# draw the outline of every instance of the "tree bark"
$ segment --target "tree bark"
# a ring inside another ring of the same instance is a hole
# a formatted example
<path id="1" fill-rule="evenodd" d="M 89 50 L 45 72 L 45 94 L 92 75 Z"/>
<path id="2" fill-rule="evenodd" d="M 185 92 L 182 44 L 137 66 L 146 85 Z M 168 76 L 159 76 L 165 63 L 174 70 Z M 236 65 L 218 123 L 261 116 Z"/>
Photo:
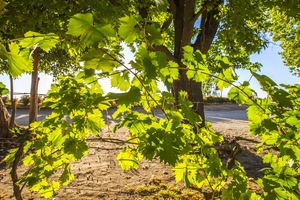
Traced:
<path id="1" fill-rule="evenodd" d="M 8 138 L 10 135 L 9 127 L 11 119 L 10 120 L 10 116 L 6 108 L 4 103 L 3 102 L 1 95 L 0 98 L 0 137 L 4 138 Z"/>
<path id="2" fill-rule="evenodd" d="M 38 107 L 38 84 L 39 80 L 38 75 L 39 66 L 40 56 L 40 48 L 36 48 L 34 51 L 33 56 L 33 67 L 31 87 L 30 103 L 29 120 L 29 124 L 33 123 L 33 122 L 37 121 Z"/>
<path id="3" fill-rule="evenodd" d="M 10 74 L 9 78 L 10 76 L 10 88 L 11 88 L 10 92 L 10 96 L 12 109 L 11 114 L 11 118 L 9 126 L 10 129 L 14 128 L 16 124 L 15 123 L 16 107 L 16 100 L 15 100 L 13 95 L 14 91 L 14 83 L 13 78 Z"/>
<path id="4" fill-rule="evenodd" d="M 219 23 L 215 16 L 218 14 L 218 7 L 224 0 L 209 1 L 205 1 L 206 5 L 211 4 L 209 5 L 214 7 L 208 11 L 205 5 L 204 6 L 200 13 L 195 13 L 195 0 L 174 0 L 171 9 L 176 8 L 176 11 L 173 11 L 174 19 L 175 39 L 174 56 L 179 62 L 180 67 L 185 68 L 187 67 L 182 64 L 181 60 L 183 57 L 183 47 L 187 45 L 191 45 L 192 40 L 195 21 L 200 14 L 201 14 L 201 21 L 200 30 L 198 34 L 195 43 L 191 46 L 193 46 L 195 51 L 200 50 L 203 54 L 207 53 L 211 45 L 216 34 Z M 205 126 L 204 102 L 203 95 L 202 86 L 202 82 L 196 82 L 187 78 L 185 70 L 179 70 L 179 80 L 173 81 L 173 94 L 178 102 L 179 91 L 186 91 L 188 94 L 188 98 L 193 104 L 193 109 L 202 119 L 201 127 Z"/>

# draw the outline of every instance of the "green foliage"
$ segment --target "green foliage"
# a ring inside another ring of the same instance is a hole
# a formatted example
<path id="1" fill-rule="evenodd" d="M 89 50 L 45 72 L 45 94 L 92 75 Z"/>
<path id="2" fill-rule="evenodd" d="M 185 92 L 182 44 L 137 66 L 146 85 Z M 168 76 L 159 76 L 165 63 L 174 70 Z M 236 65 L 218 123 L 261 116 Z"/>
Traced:
<path id="1" fill-rule="evenodd" d="M 30 101 L 30 96 L 28 95 L 24 95 L 20 98 L 20 102 L 25 106 L 28 106 Z"/>
<path id="2" fill-rule="evenodd" d="M 124 39 L 125 42 L 131 43 L 135 41 L 139 36 L 139 31 L 135 26 L 137 25 L 138 21 L 134 16 L 126 16 L 122 18 L 120 18 L 120 20 L 121 24 L 118 32 L 120 36 Z"/>
<path id="3" fill-rule="evenodd" d="M 102 95 L 101 91 L 93 89 L 101 86 L 97 82 L 88 85 L 86 80 L 80 73 L 77 77 L 62 78 L 59 83 L 53 85 L 44 102 L 44 106 L 48 106 L 52 108 L 52 113 L 45 120 L 31 124 L 31 136 L 35 139 L 27 142 L 24 149 L 26 155 L 23 162 L 25 166 L 31 166 L 24 177 L 19 182 L 26 182 L 30 189 L 39 193 L 46 198 L 53 196 L 57 191 L 61 185 L 67 185 L 74 177 L 71 171 L 70 162 L 74 162 L 80 159 L 88 153 L 88 145 L 85 138 L 92 134 L 97 134 L 101 128 L 105 126 L 101 110 L 106 110 L 110 105 L 106 97 Z M 5 161 L 9 161 L 14 157 L 9 155 Z M 63 169 L 60 175 L 57 169 Z M 69 116 L 67 120 L 65 116 Z M 27 151 L 33 149 L 35 151 Z"/>
<path id="4" fill-rule="evenodd" d="M 209 79 L 209 75 L 211 74 L 208 68 L 208 66 L 206 62 L 206 56 L 203 54 L 198 50 L 194 52 L 194 49 L 190 46 L 186 46 L 182 49 L 184 49 L 183 64 L 185 64 L 186 65 L 188 69 L 187 74 L 187 78 L 192 79 L 198 82 L 204 82 L 208 80 Z"/>
<path id="5" fill-rule="evenodd" d="M 134 149 L 132 149 L 128 147 L 128 148 L 123 149 L 123 151 L 122 152 L 118 154 L 117 159 L 119 162 L 119 164 L 123 170 L 129 170 L 131 168 L 138 169 L 139 167 L 139 163 L 143 157 L 142 156 L 139 152 Z"/>
<path id="6" fill-rule="evenodd" d="M 1 81 L 0 84 L 0 93 L 1 97 L 3 95 L 5 95 L 9 93 L 9 91 L 6 87 Z"/>
<path id="7" fill-rule="evenodd" d="M 233 100 L 239 104 L 247 104 L 252 103 L 252 99 L 254 98 L 255 91 L 252 90 L 248 87 L 250 83 L 245 81 L 241 86 L 237 87 L 232 87 L 228 93 L 228 98 L 232 100 Z"/>
<path id="8" fill-rule="evenodd" d="M 208 96 L 209 97 L 205 97 L 204 100 L 205 103 L 215 103 L 219 104 L 226 103 L 235 103 L 235 101 L 231 100 L 228 99 L 230 98 L 222 97 Z"/>
<path id="9" fill-rule="evenodd" d="M 260 65 L 249 62 L 249 56 L 266 48 L 267 41 L 262 35 L 268 31 L 274 32 L 274 40 L 281 41 L 284 48 L 283 54 L 287 62 L 296 66 L 299 53 L 297 43 L 298 30 L 297 15 L 293 12 L 286 14 L 292 4 L 285 5 L 277 1 L 229 1 L 224 4 L 210 4 L 214 1 L 195 1 L 195 5 L 184 4 L 186 9 L 190 8 L 195 9 L 181 13 L 173 8 L 182 4 L 168 5 L 173 1 L 148 1 L 143 2 L 123 1 L 103 1 L 101 6 L 90 1 L 68 1 L 73 6 L 80 4 L 79 14 L 73 15 L 76 9 L 69 8 L 63 1 L 54 5 L 64 5 L 51 15 L 51 9 L 44 15 L 50 19 L 57 19 L 56 14 L 64 19 L 43 26 L 43 18 L 34 19 L 28 16 L 31 12 L 21 7 L 25 5 L 34 5 L 40 8 L 55 6 L 35 1 L 12 1 L 5 7 L 17 11 L 22 10 L 17 19 L 7 15 L 0 18 L 2 35 L 6 40 L 18 36 L 22 38 L 0 44 L 0 59 L 8 63 L 8 73 L 15 77 L 32 70 L 31 52 L 39 46 L 45 55 L 53 52 L 65 54 L 76 57 L 70 63 L 82 62 L 83 68 L 78 74 L 60 77 L 57 83 L 53 85 L 42 105 L 52 108 L 52 113 L 44 120 L 30 125 L 30 139 L 25 143 L 23 164 L 29 168 L 19 183 L 25 183 L 33 190 L 48 198 L 56 193 L 61 185 L 67 185 L 74 177 L 71 171 L 71 162 L 76 162 L 88 153 L 87 137 L 98 134 L 105 125 L 102 112 L 110 107 L 112 101 L 117 102 L 117 109 L 112 117 L 120 121 L 113 129 L 127 128 L 130 134 L 127 145 L 117 158 L 122 169 L 138 168 L 140 161 L 144 158 L 150 160 L 157 159 L 172 166 L 176 182 L 183 181 L 187 187 L 208 187 L 214 195 L 227 199 L 299 199 L 299 171 L 300 155 L 299 132 L 300 128 L 299 103 L 300 85 L 279 85 L 266 76 L 256 73 Z M 262 158 L 271 167 L 264 169 L 265 176 L 257 181 L 264 189 L 262 196 L 250 191 L 246 174 L 240 163 L 236 162 L 232 169 L 227 169 L 221 161 L 216 146 L 223 142 L 223 136 L 213 130 L 209 122 L 202 127 L 202 119 L 195 111 L 195 102 L 188 101 L 192 95 L 184 91 L 171 91 L 172 86 L 176 85 L 205 82 L 212 78 L 220 89 L 232 86 L 228 94 L 229 98 L 240 104 L 249 104 L 248 113 L 250 132 L 262 139 L 257 151 L 271 151 Z M 270 96 L 266 99 L 256 99 L 256 93 L 250 87 L 249 82 L 245 82 L 238 86 L 233 84 L 237 77 L 234 70 L 239 67 L 248 68 Z M 217 37 L 211 39 L 212 45 L 207 54 L 202 53 L 209 40 L 200 41 L 211 31 L 209 25 L 215 23 L 208 18 L 208 23 L 198 29 L 192 22 L 197 21 L 197 15 L 203 20 L 208 13 L 214 15 L 217 25 Z M 104 95 L 98 80 L 104 77 L 109 78 L 112 87 L 120 89 L 123 93 L 109 93 Z M 130 47 L 135 57 L 126 65 L 119 50 L 121 42 Z M 172 198 L 177 195 L 173 192 L 160 191 L 161 198 Z M 14 148 L 4 160 L 9 164 L 13 161 L 16 150 Z M 162 92 L 158 86 L 159 81 L 163 82 L 169 91 Z M 131 109 L 138 104 L 145 110 L 139 113 Z M 28 19 L 28 27 L 20 26 L 20 19 Z M 155 114 L 155 109 L 160 109 L 164 116 L 158 119 Z M 192 19 L 177 16 L 191 12 Z M 176 28 L 181 19 L 184 19 L 181 30 Z M 283 28 L 284 23 L 277 23 L 282 18 L 289 24 Z M 58 36 L 57 32 L 62 33 L 67 29 L 67 35 Z M 63 46 L 62 51 L 54 51 L 59 45 Z M 201 44 L 192 43 L 194 37 Z M 45 16 L 34 11 L 34 16 Z M 285 12 L 277 17 L 276 11 Z M 16 21 L 13 26 L 5 25 Z M 1 86 L 2 93 L 7 91 Z M 72 12 L 73 17 L 67 21 Z"/>
<path id="10" fill-rule="evenodd" d="M 55 47 L 59 41 L 59 37 L 56 35 L 52 33 L 46 34 L 42 34 L 35 32 L 30 31 L 24 34 L 25 38 L 20 41 L 20 45 L 24 48 L 34 48 L 39 47 L 45 51 L 47 52 L 51 49 Z"/>
<path id="11" fill-rule="evenodd" d="M 19 45 L 15 43 L 11 43 L 8 47 L 9 50 L 7 52 L 7 50 L 3 44 L 0 44 L 0 58 L 7 61 L 9 67 L 8 72 L 14 77 L 16 77 L 20 75 L 25 72 L 28 72 L 32 70 L 32 61 L 33 60 L 29 59 L 29 51 L 20 51 L 20 47 Z"/>
<path id="12" fill-rule="evenodd" d="M 254 102 L 248 109 L 248 114 L 250 122 L 250 130 L 252 134 L 261 136 L 261 142 L 258 146 L 258 151 L 260 152 L 264 150 L 274 149 L 277 151 L 272 151 L 263 157 L 263 162 L 270 164 L 270 168 L 264 169 L 265 176 L 257 181 L 264 189 L 263 197 L 267 199 L 296 199 L 300 198 L 299 187 L 299 178 L 300 150 L 299 135 L 300 131 L 299 120 L 299 98 L 300 86 L 299 84 L 291 85 L 281 85 L 278 87 L 270 78 L 261 75 L 255 74 L 255 76 L 264 89 L 268 92 L 270 98 Z"/>
<path id="13" fill-rule="evenodd" d="M 77 14 L 70 19 L 69 21 L 68 28 L 68 32 L 66 33 L 76 37 L 80 36 L 80 40 L 82 41 L 85 46 L 92 46 L 97 45 L 101 41 L 102 41 L 104 37 L 112 37 L 116 34 L 115 33 L 111 26 L 107 24 L 105 25 L 101 25 L 97 23 L 94 23 L 92 14 L 90 13 L 86 13 L 88 14 Z"/>

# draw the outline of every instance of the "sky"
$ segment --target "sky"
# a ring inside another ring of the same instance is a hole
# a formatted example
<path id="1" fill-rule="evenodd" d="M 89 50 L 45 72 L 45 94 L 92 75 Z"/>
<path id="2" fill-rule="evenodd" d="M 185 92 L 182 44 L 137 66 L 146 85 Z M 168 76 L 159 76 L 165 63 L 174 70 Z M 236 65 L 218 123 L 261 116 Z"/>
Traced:
<path id="1" fill-rule="evenodd" d="M 284 66 L 283 62 L 280 55 L 277 53 L 282 49 L 277 45 L 273 45 L 259 54 L 251 55 L 251 61 L 256 62 L 260 62 L 263 66 L 260 73 L 268 76 L 272 79 L 277 83 L 291 84 L 300 83 L 300 78 L 291 75 L 289 71 L 288 67 Z M 30 93 L 31 75 L 24 75 L 14 80 L 15 88 L 15 93 Z M 40 76 L 39 89 L 39 94 L 46 94 L 49 89 L 50 89 L 52 81 L 52 77 L 46 74 L 40 73 L 39 78 Z M 266 97 L 266 93 L 260 90 L 260 86 L 258 82 L 253 78 L 252 78 L 250 82 L 250 87 L 258 92 L 258 97 Z M 239 77 L 237 84 L 250 79 L 251 75 L 247 70 L 236 70 Z M 100 81 L 105 93 L 110 92 L 117 92 L 117 90 L 110 87 L 110 83 L 108 79 Z M 8 75 L 0 75 L 0 82 L 4 83 L 9 89 L 9 83 L 10 83 Z M 126 59 L 125 62 L 128 63 L 132 59 L 133 59 L 132 55 L 125 54 Z M 229 89 L 225 89 L 222 93 L 223 96 L 226 96 Z M 15 95 L 15 98 L 20 98 L 21 95 Z"/>

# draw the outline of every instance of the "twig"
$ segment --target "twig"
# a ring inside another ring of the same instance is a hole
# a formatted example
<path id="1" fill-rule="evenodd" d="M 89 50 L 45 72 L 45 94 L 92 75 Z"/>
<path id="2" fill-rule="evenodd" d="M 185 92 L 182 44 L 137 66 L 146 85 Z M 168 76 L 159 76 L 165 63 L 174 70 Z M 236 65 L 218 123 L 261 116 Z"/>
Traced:
<path id="1" fill-rule="evenodd" d="M 131 142 L 129 141 L 137 138 L 132 138 L 129 140 L 124 140 L 113 138 L 104 138 L 101 137 L 97 138 L 88 138 L 85 140 L 90 141 L 96 142 L 94 141 L 106 142 L 118 144 L 122 144 L 122 145 L 127 143 L 128 144 L 139 144 L 137 143 Z"/>
<path id="2" fill-rule="evenodd" d="M 63 187 L 63 189 L 77 190 L 80 191 L 80 190 L 91 191 L 103 192 L 108 193 L 119 193 L 128 194 L 132 194 L 132 192 L 129 192 L 117 190 L 104 190 L 98 189 L 86 188 L 70 187 Z"/>
<path id="3" fill-rule="evenodd" d="M 261 142 L 255 140 L 246 138 L 239 136 L 238 136 L 233 139 L 236 141 L 241 141 L 241 140 L 249 142 L 256 143 L 257 144 Z"/>

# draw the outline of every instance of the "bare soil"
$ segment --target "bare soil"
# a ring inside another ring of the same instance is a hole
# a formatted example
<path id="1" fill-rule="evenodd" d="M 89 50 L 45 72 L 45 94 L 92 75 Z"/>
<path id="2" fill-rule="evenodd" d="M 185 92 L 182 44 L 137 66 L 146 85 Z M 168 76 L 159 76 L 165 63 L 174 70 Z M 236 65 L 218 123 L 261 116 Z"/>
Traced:
<path id="1" fill-rule="evenodd" d="M 172 171 L 170 166 L 161 163 L 157 160 L 151 162 L 143 160 L 138 170 L 122 171 L 117 162 L 116 157 L 122 147 L 118 144 L 106 142 L 98 140 L 90 140 L 90 153 L 77 163 L 72 164 L 72 168 L 75 178 L 68 187 L 62 187 L 54 199 L 122 199 L 139 199 L 144 196 L 137 192 L 141 186 L 149 187 L 152 185 L 160 185 L 164 184 L 168 187 L 174 187 L 183 188 L 183 183 L 175 183 Z M 232 143 L 236 137 L 241 137 L 236 142 L 240 145 L 242 152 L 237 156 L 237 160 L 241 162 L 245 169 L 249 178 L 250 186 L 259 192 L 260 188 L 252 181 L 263 175 L 260 171 L 264 166 L 261 158 L 255 154 L 256 144 L 241 138 L 246 138 L 251 140 L 258 141 L 258 138 L 249 136 L 248 125 L 248 121 L 244 119 L 240 120 L 237 117 L 233 119 L 213 120 L 211 119 L 214 129 L 224 135 L 228 143 Z M 0 199 L 14 199 L 11 179 L 9 174 L 11 169 L 2 167 L 0 170 Z M 246 106 L 226 105 L 211 105 L 206 107 L 207 112 L 214 111 L 226 111 L 234 113 L 238 110 L 245 110 Z M 128 136 L 128 132 L 124 129 L 120 130 L 115 134 L 111 133 L 112 124 L 100 133 L 102 138 L 124 139 Z M 37 194 L 31 192 L 24 186 L 23 195 L 24 199 L 43 199 Z M 23 174 L 25 169 L 20 166 L 19 175 Z"/>

